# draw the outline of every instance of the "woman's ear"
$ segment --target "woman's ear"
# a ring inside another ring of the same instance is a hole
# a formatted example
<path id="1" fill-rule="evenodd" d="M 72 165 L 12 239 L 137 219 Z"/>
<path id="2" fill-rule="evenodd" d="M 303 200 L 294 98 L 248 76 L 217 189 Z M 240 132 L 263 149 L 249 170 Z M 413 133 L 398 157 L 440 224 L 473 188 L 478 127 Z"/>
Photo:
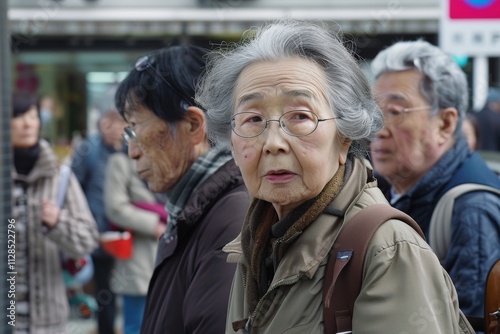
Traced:
<path id="1" fill-rule="evenodd" d="M 191 106 L 187 108 L 186 113 L 184 120 L 186 121 L 188 125 L 187 130 L 190 137 L 192 141 L 195 145 L 207 140 L 206 130 L 205 125 L 205 113 L 199 108 L 195 106 Z"/>

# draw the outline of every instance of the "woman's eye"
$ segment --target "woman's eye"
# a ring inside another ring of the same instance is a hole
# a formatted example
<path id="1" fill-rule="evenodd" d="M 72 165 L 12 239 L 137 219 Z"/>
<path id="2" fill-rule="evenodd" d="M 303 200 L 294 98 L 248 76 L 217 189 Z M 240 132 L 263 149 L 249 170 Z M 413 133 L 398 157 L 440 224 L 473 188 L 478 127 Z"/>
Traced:
<path id="1" fill-rule="evenodd" d="M 295 120 L 296 119 L 302 120 L 309 119 L 309 115 L 305 113 L 296 113 L 294 116 Z"/>
<path id="2" fill-rule="evenodd" d="M 264 121 L 262 120 L 264 119 L 260 116 L 251 116 L 253 117 L 249 117 L 245 122 L 250 123 L 256 123 Z"/>
<path id="3" fill-rule="evenodd" d="M 391 115 L 396 116 L 400 115 L 402 113 L 402 109 L 398 108 L 391 108 L 389 109 L 388 109 L 387 113 Z"/>
<path id="4" fill-rule="evenodd" d="M 308 120 L 312 119 L 312 113 L 305 111 L 294 111 L 290 112 L 288 119 L 293 120 L 299 121 L 302 120 Z"/>

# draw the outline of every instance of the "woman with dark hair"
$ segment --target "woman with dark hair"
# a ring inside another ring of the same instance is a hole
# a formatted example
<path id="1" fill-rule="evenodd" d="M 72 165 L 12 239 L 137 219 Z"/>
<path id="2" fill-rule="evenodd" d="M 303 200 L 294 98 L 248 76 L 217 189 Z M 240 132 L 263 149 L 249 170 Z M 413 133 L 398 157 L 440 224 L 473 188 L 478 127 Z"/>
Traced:
<path id="1" fill-rule="evenodd" d="M 192 46 L 175 46 L 162 49 L 139 59 L 134 68 L 119 86 L 116 96 L 116 106 L 129 125 L 124 131 L 124 137 L 128 143 L 128 155 L 136 161 L 135 168 L 140 178 L 145 179 L 153 192 L 165 192 L 168 198 L 167 203 L 168 221 L 165 232 L 159 241 L 155 267 L 149 287 L 141 332 L 145 334 L 223 333 L 225 324 L 228 297 L 235 266 L 226 262 L 222 247 L 239 233 L 249 202 L 249 197 L 238 169 L 228 151 L 212 148 L 205 132 L 205 113 L 194 101 L 195 88 L 205 67 L 205 50 Z"/>
<path id="2" fill-rule="evenodd" d="M 13 218 L 9 221 L 15 232 L 15 266 L 9 270 L 18 274 L 15 276 L 16 290 L 15 298 L 16 314 L 14 333 L 66 333 L 66 325 L 69 314 L 69 309 L 61 266 L 61 253 L 72 258 L 78 258 L 90 253 L 96 248 L 98 236 L 97 229 L 84 196 L 76 178 L 71 174 L 66 188 L 64 201 L 61 209 L 57 204 L 58 191 L 62 191 L 56 157 L 48 143 L 39 137 L 41 124 L 37 98 L 30 94 L 15 93 L 13 99 L 13 111 L 11 123 L 11 140 L 13 148 L 14 162 L 11 175 L 14 181 L 13 196 Z"/>

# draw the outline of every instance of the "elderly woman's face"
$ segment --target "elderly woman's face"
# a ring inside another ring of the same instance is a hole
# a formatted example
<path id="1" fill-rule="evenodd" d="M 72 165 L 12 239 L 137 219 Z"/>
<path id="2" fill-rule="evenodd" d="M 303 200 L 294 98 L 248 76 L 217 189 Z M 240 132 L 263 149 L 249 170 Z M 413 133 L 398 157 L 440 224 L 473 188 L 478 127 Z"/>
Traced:
<path id="1" fill-rule="evenodd" d="M 246 185 L 253 196 L 272 203 L 281 217 L 306 201 L 318 195 L 336 172 L 341 164 L 345 163 L 349 143 L 342 144 L 336 126 L 335 120 L 320 121 L 315 131 L 308 135 L 300 137 L 291 136 L 283 131 L 277 122 L 269 122 L 264 132 L 253 138 L 242 138 L 233 132 L 231 137 L 233 154 L 236 162 L 240 168 Z M 297 110 L 304 110 L 312 112 L 320 119 L 330 118 L 334 116 L 326 98 L 326 78 L 322 69 L 315 63 L 300 58 L 292 58 L 275 62 L 257 62 L 245 68 L 239 76 L 235 90 L 234 114 L 245 112 L 254 112 L 269 120 L 277 120 L 286 112 Z"/>
<path id="2" fill-rule="evenodd" d="M 13 147 L 18 148 L 28 148 L 32 147 L 37 143 L 40 129 L 40 119 L 35 105 L 26 112 L 16 117 L 12 118 L 11 123 L 11 140 Z"/>

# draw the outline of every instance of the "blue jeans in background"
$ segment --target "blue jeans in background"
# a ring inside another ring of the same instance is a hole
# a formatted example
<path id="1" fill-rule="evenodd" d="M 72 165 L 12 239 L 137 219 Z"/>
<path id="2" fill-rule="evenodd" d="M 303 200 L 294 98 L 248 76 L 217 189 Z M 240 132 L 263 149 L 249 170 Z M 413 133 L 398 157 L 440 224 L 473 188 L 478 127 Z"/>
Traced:
<path id="1" fill-rule="evenodd" d="M 125 334 L 139 334 L 140 332 L 146 300 L 146 296 L 122 295 L 123 301 L 124 333 Z"/>

